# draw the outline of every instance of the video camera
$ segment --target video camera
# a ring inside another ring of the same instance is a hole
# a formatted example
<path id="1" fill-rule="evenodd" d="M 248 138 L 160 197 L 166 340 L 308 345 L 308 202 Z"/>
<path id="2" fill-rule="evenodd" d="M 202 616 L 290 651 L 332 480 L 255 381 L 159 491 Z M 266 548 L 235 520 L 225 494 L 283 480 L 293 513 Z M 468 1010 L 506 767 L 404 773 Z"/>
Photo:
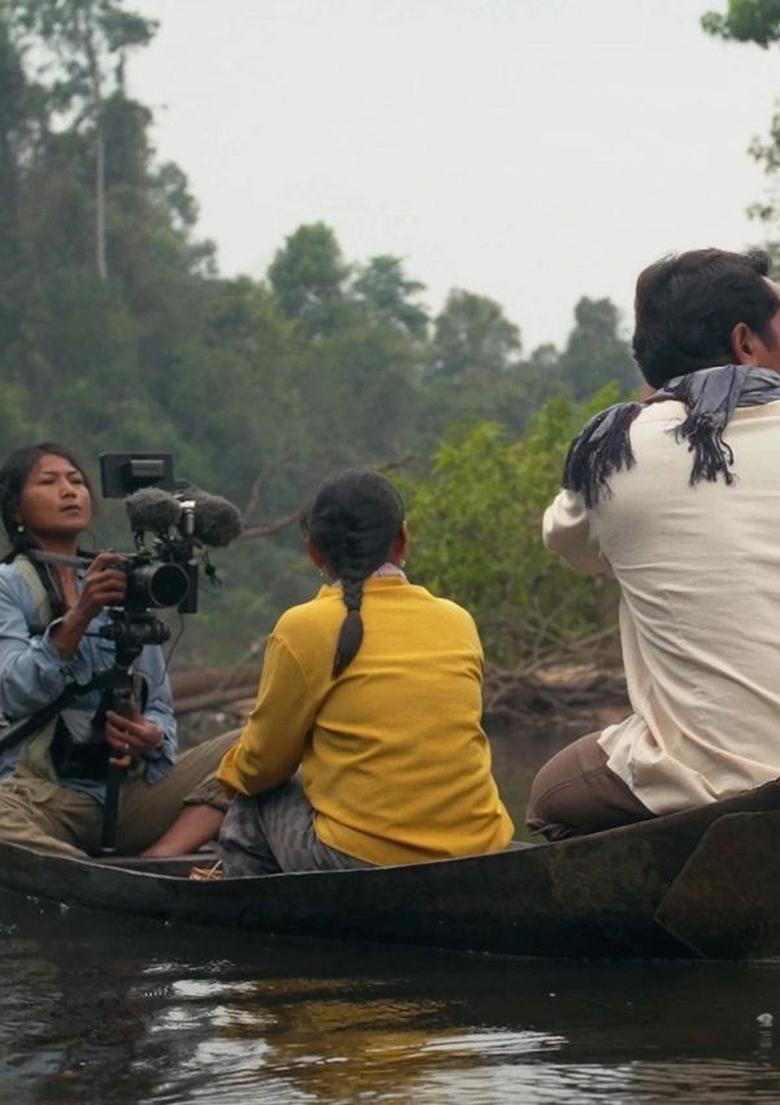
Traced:
<path id="1" fill-rule="evenodd" d="M 170 636 L 170 628 L 151 611 L 174 607 L 184 614 L 197 612 L 199 556 L 208 564 L 206 548 L 225 546 L 241 534 L 242 523 L 240 511 L 226 499 L 208 494 L 184 482 L 174 480 L 172 456 L 166 453 L 107 453 L 100 456 L 102 495 L 107 498 L 124 498 L 135 544 L 135 553 L 116 554 L 128 576 L 125 604 L 106 609 L 110 620 L 99 628 L 99 635 L 115 643 L 114 664 L 109 670 L 94 673 L 87 684 L 69 683 L 56 699 L 34 714 L 10 724 L 0 737 L 0 753 L 12 749 L 58 716 L 75 699 L 96 690 L 102 691 L 101 707 L 130 717 L 134 708 L 132 665 L 145 645 L 163 644 Z M 126 768 L 109 759 L 100 852 L 114 853 L 120 787 Z M 27 555 L 38 561 L 84 568 L 90 560 L 31 549 Z"/>
<path id="2" fill-rule="evenodd" d="M 181 613 L 196 613 L 198 604 L 199 558 L 204 558 L 209 572 L 206 548 L 225 546 L 240 535 L 242 525 L 241 514 L 235 506 L 224 498 L 206 493 L 186 482 L 174 479 L 172 455 L 165 453 L 105 453 L 100 456 L 101 490 L 104 498 L 124 498 L 136 551 L 122 556 L 128 577 L 127 594 L 123 607 L 111 613 L 111 622 L 101 629 L 101 634 L 121 646 L 135 649 L 147 644 L 161 644 L 171 635 L 168 626 L 152 614 L 150 610 L 175 608 Z"/>

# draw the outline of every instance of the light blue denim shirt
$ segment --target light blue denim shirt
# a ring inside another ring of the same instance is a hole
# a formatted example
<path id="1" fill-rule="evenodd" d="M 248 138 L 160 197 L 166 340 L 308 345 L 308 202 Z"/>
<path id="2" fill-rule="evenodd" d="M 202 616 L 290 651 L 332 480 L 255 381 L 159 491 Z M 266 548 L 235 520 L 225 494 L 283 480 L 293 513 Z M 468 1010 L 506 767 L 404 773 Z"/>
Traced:
<path id="1" fill-rule="evenodd" d="M 86 684 L 94 675 L 113 667 L 115 644 L 96 635 L 101 626 L 108 622 L 108 614 L 102 613 L 90 623 L 73 656 L 67 660 L 62 659 L 50 638 L 49 627 L 41 634 L 35 623 L 37 614 L 35 600 L 19 569 L 13 563 L 0 565 L 0 709 L 10 722 L 29 716 L 49 704 L 72 682 Z M 145 646 L 133 666 L 134 673 L 145 680 L 149 692 L 143 716 L 158 726 L 165 735 L 161 746 L 146 755 L 145 781 L 153 783 L 168 773 L 175 759 L 177 750 L 176 723 L 162 649 L 158 646 Z M 93 691 L 74 700 L 67 710 L 70 731 L 87 730 L 100 703 L 101 691 Z M 99 781 L 67 778 L 61 785 L 89 794 L 101 802 L 105 796 L 105 785 Z M 0 756 L 0 778 L 12 772 L 24 743 Z"/>

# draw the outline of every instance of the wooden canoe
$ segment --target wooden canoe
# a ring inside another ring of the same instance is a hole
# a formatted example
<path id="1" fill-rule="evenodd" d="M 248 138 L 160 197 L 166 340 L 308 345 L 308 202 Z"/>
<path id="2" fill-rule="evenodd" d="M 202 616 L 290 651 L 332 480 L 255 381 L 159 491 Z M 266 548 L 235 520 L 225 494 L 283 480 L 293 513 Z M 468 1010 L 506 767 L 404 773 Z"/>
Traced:
<path id="1" fill-rule="evenodd" d="M 172 921 L 256 931 L 388 942 L 526 956 L 567 957 L 761 958 L 780 955 L 780 880 L 776 871 L 780 838 L 780 785 L 778 781 L 736 798 L 696 810 L 575 839 L 489 855 L 372 870 L 274 875 L 218 881 L 192 881 L 186 877 L 193 860 L 71 859 L 38 852 L 23 846 L 0 841 L 0 886 L 28 895 L 91 909 Z"/>

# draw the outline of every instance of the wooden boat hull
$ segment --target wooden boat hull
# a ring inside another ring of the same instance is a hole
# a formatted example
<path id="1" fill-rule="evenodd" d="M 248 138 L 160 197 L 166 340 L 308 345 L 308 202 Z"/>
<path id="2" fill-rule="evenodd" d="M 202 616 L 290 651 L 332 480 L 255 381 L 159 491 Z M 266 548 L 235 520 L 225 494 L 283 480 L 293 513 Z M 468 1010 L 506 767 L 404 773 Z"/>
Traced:
<path id="1" fill-rule="evenodd" d="M 76 860 L 37 852 L 23 846 L 0 841 L 0 886 L 37 897 L 89 908 L 172 921 L 269 932 L 401 943 L 515 955 L 559 957 L 766 957 L 780 954 L 780 884 L 773 873 L 780 832 L 780 784 L 774 783 L 739 798 L 686 813 L 553 844 L 483 856 L 372 870 L 274 875 L 219 881 L 193 881 L 139 860 L 134 867 L 97 860 Z"/>

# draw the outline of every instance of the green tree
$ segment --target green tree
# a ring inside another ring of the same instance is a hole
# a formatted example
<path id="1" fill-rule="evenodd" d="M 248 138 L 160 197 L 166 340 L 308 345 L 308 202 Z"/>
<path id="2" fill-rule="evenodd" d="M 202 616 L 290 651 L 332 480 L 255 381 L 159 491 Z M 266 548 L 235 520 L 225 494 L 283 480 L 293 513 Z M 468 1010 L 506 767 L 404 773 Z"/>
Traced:
<path id="1" fill-rule="evenodd" d="M 283 247 L 277 252 L 268 272 L 269 281 L 285 315 L 301 323 L 308 333 L 315 334 L 328 328 L 333 308 L 342 301 L 349 270 L 345 264 L 335 234 L 322 222 L 300 227 L 286 239 Z"/>
<path id="2" fill-rule="evenodd" d="M 11 39 L 8 26 L 4 22 L 0 10 L 0 351 L 19 336 L 19 315 L 16 278 L 19 261 L 19 197 L 20 177 L 18 166 L 26 141 L 28 124 L 28 86 L 18 51 Z"/>
<path id="3" fill-rule="evenodd" d="M 96 268 L 102 280 L 107 277 L 105 177 L 105 131 L 104 108 L 108 89 L 124 91 L 124 67 L 127 51 L 151 41 L 156 29 L 156 23 L 124 8 L 121 0 L 4 0 L 4 8 L 17 32 L 27 38 L 34 35 L 34 53 L 44 52 L 38 70 L 39 80 L 48 79 L 46 84 L 52 111 L 72 117 L 71 129 L 91 128 L 94 142 L 94 189 Z"/>
<path id="4" fill-rule="evenodd" d="M 569 336 L 566 346 L 557 363 L 557 372 L 561 381 L 577 401 L 582 402 L 607 383 L 616 382 L 621 394 L 625 395 L 635 390 L 639 383 L 637 369 L 628 345 L 618 334 L 619 313 L 610 300 L 605 298 L 596 300 L 583 296 L 574 308 L 575 325 Z"/>
<path id="5" fill-rule="evenodd" d="M 761 225 L 766 236 L 761 246 L 771 255 L 772 267 L 776 273 L 780 262 L 780 184 L 777 179 L 780 168 L 780 111 L 776 111 L 771 122 L 768 139 L 753 138 L 748 149 L 749 154 L 762 168 L 768 184 L 763 199 L 748 206 L 747 213 L 750 218 Z"/>
<path id="6" fill-rule="evenodd" d="M 363 266 L 346 264 L 334 232 L 322 223 L 302 226 L 286 239 L 269 269 L 268 278 L 281 312 L 292 324 L 287 348 L 290 383 L 302 398 L 302 420 L 307 447 L 302 450 L 302 471 L 320 473 L 329 466 L 394 460 L 410 441 L 421 355 L 420 329 L 427 316 L 411 301 L 421 286 L 405 277 L 400 260 L 386 256 L 374 258 Z"/>
<path id="7" fill-rule="evenodd" d="M 191 334 L 178 345 L 165 390 L 165 408 L 175 413 L 176 422 L 199 451 L 194 473 L 200 480 L 219 485 L 223 492 L 245 504 L 257 475 L 287 455 L 301 455 L 310 447 L 302 431 L 306 421 L 299 391 L 290 370 L 292 325 L 282 314 L 275 298 L 264 285 L 244 277 L 234 280 L 216 281 L 208 290 Z"/>
<path id="8" fill-rule="evenodd" d="M 729 41 L 755 44 L 765 49 L 773 43 L 780 41 L 780 0 L 728 0 L 726 12 L 707 12 L 700 21 L 706 32 Z M 776 111 L 772 120 L 768 141 L 755 137 L 749 147 L 749 153 L 762 168 L 769 184 L 767 193 L 763 200 L 749 206 L 748 215 L 762 225 L 768 237 L 763 244 L 771 256 L 775 271 L 780 263 L 780 189 L 777 182 L 777 175 L 780 168 L 780 112 Z"/>
<path id="9" fill-rule="evenodd" d="M 487 421 L 451 435 L 435 453 L 430 474 L 406 484 L 412 549 L 410 563 L 414 578 L 434 590 L 461 603 L 474 614 L 491 660 L 507 665 L 596 628 L 596 593 L 599 583 L 574 575 L 544 549 L 541 538 L 541 515 L 559 488 L 563 462 L 571 439 L 589 415 L 616 399 L 615 386 L 601 390 L 587 405 L 577 406 L 565 395 L 550 399 L 533 419 L 520 443 L 511 441 L 502 426 Z"/>
<path id="10" fill-rule="evenodd" d="M 380 255 L 358 264 L 345 260 L 333 230 L 319 222 L 298 228 L 282 243 L 265 281 L 220 279 L 212 246 L 197 237 L 197 205 L 181 168 L 157 161 L 150 139 L 151 111 L 127 95 L 123 79 L 125 55 L 149 40 L 155 26 L 134 17 L 122 0 L 0 0 L 0 370 L 4 399 L 0 415 L 0 453 L 27 440 L 51 437 L 75 444 L 89 464 L 100 450 L 165 448 L 174 451 L 178 473 L 249 508 L 249 524 L 260 531 L 277 518 L 292 516 L 327 470 L 341 464 L 384 464 L 435 451 L 440 469 L 419 482 L 421 562 L 434 578 L 445 550 L 454 549 L 442 589 L 458 586 L 457 557 L 472 568 L 462 595 L 477 602 L 492 647 L 506 657 L 539 637 L 542 613 L 551 612 L 555 586 L 545 591 L 549 559 L 540 555 L 532 606 L 521 573 L 514 591 L 514 553 L 537 524 L 541 506 L 530 506 L 557 481 L 565 410 L 576 410 L 569 398 L 528 429 L 529 418 L 561 383 L 557 350 L 544 346 L 523 361 L 518 327 L 487 297 L 455 290 L 433 328 L 419 297 L 423 290 L 394 256 Z M 201 660 L 235 659 L 271 625 L 279 610 L 312 592 L 312 577 L 302 569 L 299 542 L 291 526 L 272 543 L 248 539 L 218 558 L 228 586 L 216 594 L 205 588 L 203 613 L 186 635 L 184 649 Z M 98 149 L 102 163 L 105 265 L 96 265 L 96 200 Z M 484 522 L 490 556 L 466 546 Z M 494 533 L 493 516 L 512 537 L 503 547 Z M 572 611 L 550 623 L 574 632 Z M 526 528 L 515 491 L 535 519 Z M 514 608 L 527 609 L 526 625 Z"/>
<path id="11" fill-rule="evenodd" d="M 422 283 L 405 278 L 401 259 L 386 254 L 369 259 L 367 264 L 356 267 L 356 275 L 350 289 L 352 296 L 364 304 L 371 318 L 379 322 L 388 322 L 401 328 L 414 338 L 425 339 L 430 318 L 425 309 L 413 300 L 425 287 Z"/>
<path id="12" fill-rule="evenodd" d="M 706 32 L 726 40 L 741 42 L 752 42 L 766 49 L 771 43 L 780 40 L 780 0 L 728 0 L 725 13 L 709 12 L 702 16 L 701 23 Z"/>
<path id="13" fill-rule="evenodd" d="M 522 373 L 520 330 L 505 315 L 500 305 L 490 298 L 459 289 L 452 289 L 434 325 L 434 333 L 425 353 L 417 427 L 422 440 L 430 448 L 450 427 L 470 425 L 481 420 L 497 420 L 516 429 L 525 423 L 526 389 L 531 379 Z"/>
<path id="14" fill-rule="evenodd" d="M 13 262 L 0 273 L 0 363 L 5 389 L 19 385 L 16 441 L 30 425 L 44 428 L 47 436 L 65 437 L 69 430 L 90 450 L 123 437 L 127 445 L 169 440 L 174 447 L 182 441 L 162 403 L 172 351 L 197 314 L 198 273 L 204 248 L 188 239 L 194 216 L 185 218 L 183 173 L 173 183 L 154 166 L 148 137 L 151 112 L 124 96 L 118 73 L 102 88 L 101 112 L 105 217 L 112 271 L 108 280 L 96 270 L 94 220 L 95 120 L 85 50 L 92 50 L 101 69 L 149 39 L 152 25 L 121 10 L 117 0 L 43 0 L 39 3 L 0 0 L 0 86 L 9 93 L 0 98 L 3 194 L 0 251 L 13 250 Z"/>
<path id="15" fill-rule="evenodd" d="M 431 370 L 449 378 L 463 377 L 466 373 L 480 379 L 485 374 L 506 371 L 514 366 L 521 348 L 520 332 L 518 327 L 506 318 L 500 305 L 490 298 L 459 289 L 453 289 L 449 294 L 443 310 L 436 319 L 432 350 Z"/>
<path id="16" fill-rule="evenodd" d="M 417 397 L 416 374 L 419 359 L 417 351 L 408 336 L 390 325 L 378 326 L 356 319 L 316 345 L 310 345 L 301 352 L 296 378 L 307 405 L 307 426 L 311 439 L 313 471 L 344 464 L 383 463 L 396 460 L 415 446 L 414 416 Z"/>

